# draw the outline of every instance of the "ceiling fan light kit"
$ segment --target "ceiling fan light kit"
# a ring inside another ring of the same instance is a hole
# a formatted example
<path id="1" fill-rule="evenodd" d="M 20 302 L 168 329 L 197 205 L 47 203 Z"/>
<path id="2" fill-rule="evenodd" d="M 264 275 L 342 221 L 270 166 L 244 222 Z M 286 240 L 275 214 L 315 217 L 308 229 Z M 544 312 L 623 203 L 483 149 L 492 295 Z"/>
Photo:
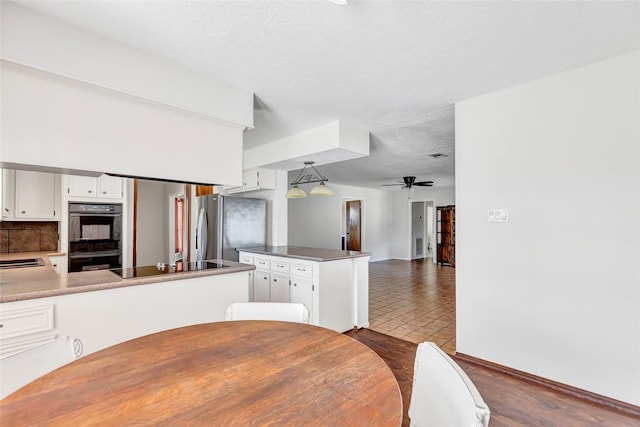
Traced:
<path id="1" fill-rule="evenodd" d="M 296 179 L 291 182 L 292 188 L 287 191 L 284 198 L 306 198 L 306 193 L 297 186 L 300 184 L 314 183 L 319 182 L 319 185 L 315 186 L 310 192 L 311 195 L 318 196 L 333 196 L 333 191 L 324 183 L 329 180 L 321 174 L 315 167 L 313 161 L 304 161 L 304 167 L 301 171 Z M 305 172 L 309 167 L 314 170 L 306 173 Z"/>

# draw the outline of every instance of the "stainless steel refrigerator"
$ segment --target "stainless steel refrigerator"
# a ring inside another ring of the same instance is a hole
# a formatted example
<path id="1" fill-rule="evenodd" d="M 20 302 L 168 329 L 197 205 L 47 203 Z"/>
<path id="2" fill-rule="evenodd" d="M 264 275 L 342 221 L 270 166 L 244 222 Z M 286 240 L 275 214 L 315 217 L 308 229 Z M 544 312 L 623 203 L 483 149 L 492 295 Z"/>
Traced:
<path id="1" fill-rule="evenodd" d="M 241 248 L 260 246 L 265 246 L 267 237 L 267 201 L 263 199 L 226 196 L 216 194 L 212 195 L 200 196 L 196 198 L 196 206 L 198 218 L 196 230 L 196 261 L 208 259 L 222 259 L 234 261 L 238 261 L 239 255 L 236 249 Z"/>

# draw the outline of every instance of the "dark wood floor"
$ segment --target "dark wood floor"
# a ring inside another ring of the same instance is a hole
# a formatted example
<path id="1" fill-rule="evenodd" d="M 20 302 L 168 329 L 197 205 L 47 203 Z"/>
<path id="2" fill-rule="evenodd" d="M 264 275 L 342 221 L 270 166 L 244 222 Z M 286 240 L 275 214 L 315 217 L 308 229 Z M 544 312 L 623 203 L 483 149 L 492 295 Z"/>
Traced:
<path id="1" fill-rule="evenodd" d="M 509 426 L 597 426 L 636 427 L 640 426 L 640 417 L 636 417 L 588 402 L 506 374 L 457 359 L 459 364 L 473 381 L 491 410 L 490 427 Z M 403 426 L 409 426 L 407 411 L 410 400 L 413 375 L 413 366 L 417 344 L 366 329 L 362 329 L 356 332 L 350 331 L 348 335 L 368 346 L 385 360 L 395 375 L 400 386 L 404 408 Z"/>

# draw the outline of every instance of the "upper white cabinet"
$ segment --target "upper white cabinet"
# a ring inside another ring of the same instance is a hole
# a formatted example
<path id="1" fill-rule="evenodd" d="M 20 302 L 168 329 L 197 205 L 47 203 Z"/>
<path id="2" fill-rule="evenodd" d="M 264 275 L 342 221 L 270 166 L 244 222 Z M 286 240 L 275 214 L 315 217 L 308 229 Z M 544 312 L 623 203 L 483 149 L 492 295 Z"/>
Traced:
<path id="1" fill-rule="evenodd" d="M 105 175 L 99 177 L 73 176 L 69 176 L 67 190 L 69 197 L 88 199 L 98 198 L 113 199 L 121 199 L 123 196 L 123 182 L 122 178 Z"/>
<path id="2" fill-rule="evenodd" d="M 2 219 L 8 221 L 47 220 L 57 220 L 60 216 L 60 176 L 52 173 L 4 169 L 2 175 Z"/>
<path id="3" fill-rule="evenodd" d="M 245 170 L 243 174 L 243 185 L 240 187 L 231 187 L 227 188 L 229 194 L 251 191 L 266 189 L 276 189 L 276 171 L 274 170 L 260 168 L 256 169 Z"/>
<path id="4" fill-rule="evenodd" d="M 1 199 L 2 203 L 2 220 L 10 220 L 14 218 L 15 206 L 15 171 L 8 169 L 2 169 L 2 195 Z"/>

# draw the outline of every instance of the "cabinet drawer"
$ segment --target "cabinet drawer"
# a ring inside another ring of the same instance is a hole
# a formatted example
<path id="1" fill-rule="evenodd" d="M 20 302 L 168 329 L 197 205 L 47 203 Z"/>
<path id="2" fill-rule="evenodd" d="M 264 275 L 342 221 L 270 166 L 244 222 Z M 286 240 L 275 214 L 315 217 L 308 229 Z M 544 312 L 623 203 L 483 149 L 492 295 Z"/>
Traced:
<path id="1" fill-rule="evenodd" d="M 289 262 L 278 260 L 272 260 L 271 263 L 271 270 L 276 272 L 289 273 L 290 269 L 290 266 Z"/>
<path id="2" fill-rule="evenodd" d="M 313 277 L 313 266 L 310 264 L 294 263 L 292 264 L 291 273 L 293 275 L 302 277 L 306 277 L 310 278 Z"/>
<path id="3" fill-rule="evenodd" d="M 254 263 L 257 269 L 269 270 L 270 268 L 270 260 L 265 258 L 260 258 L 256 257 Z"/>
<path id="4" fill-rule="evenodd" d="M 247 255 L 240 255 L 239 260 L 240 263 L 249 264 L 253 265 L 254 263 L 253 256 Z"/>
<path id="5" fill-rule="evenodd" d="M 16 309 L 3 310 L 0 314 L 0 338 L 5 339 L 36 333 L 54 330 L 54 305 L 48 306 L 44 306 Z"/>

